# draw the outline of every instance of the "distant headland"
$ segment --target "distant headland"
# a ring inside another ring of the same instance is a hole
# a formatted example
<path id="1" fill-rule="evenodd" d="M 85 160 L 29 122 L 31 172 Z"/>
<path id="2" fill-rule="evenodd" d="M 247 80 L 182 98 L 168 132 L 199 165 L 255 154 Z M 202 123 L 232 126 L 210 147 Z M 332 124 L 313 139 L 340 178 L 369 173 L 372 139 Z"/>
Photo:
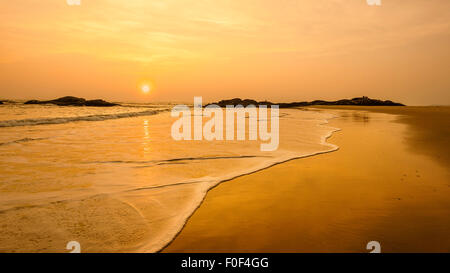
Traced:
<path id="1" fill-rule="evenodd" d="M 213 104 L 217 105 L 221 107 L 225 107 L 228 105 L 234 106 L 239 105 L 245 106 L 252 105 L 279 105 L 280 108 L 289 108 L 320 105 L 332 105 L 377 106 L 405 106 L 404 104 L 387 100 L 372 99 L 365 96 L 348 99 L 343 99 L 335 101 L 316 100 L 308 102 L 306 101 L 301 102 L 279 103 L 275 103 L 268 101 L 258 101 L 250 99 L 244 99 L 236 98 L 225 100 L 221 100 L 218 102 L 207 104 L 206 106 Z M 67 96 L 56 99 L 40 101 L 41 100 L 30 100 L 25 102 L 24 104 L 52 104 L 60 106 L 89 106 L 102 107 L 119 106 L 119 104 L 105 101 L 101 99 L 89 100 L 72 96 Z"/>
<path id="2" fill-rule="evenodd" d="M 249 99 L 243 99 L 237 98 L 226 100 L 222 100 L 216 103 L 207 104 L 209 105 L 214 104 L 223 107 L 230 105 L 234 106 L 239 105 L 245 106 L 252 105 L 279 105 L 280 108 L 289 108 L 306 106 L 323 105 L 344 105 L 367 106 L 405 106 L 404 104 L 395 102 L 388 100 L 382 101 L 384 100 L 372 99 L 364 96 L 362 97 L 358 97 L 351 99 L 343 99 L 335 101 L 316 100 L 309 102 L 304 101 L 304 102 L 278 103 L 274 103 L 267 101 L 257 101 Z"/>
<path id="3" fill-rule="evenodd" d="M 57 99 L 44 101 L 34 100 L 30 100 L 25 102 L 24 104 L 52 104 L 60 106 L 90 106 L 103 107 L 118 106 L 119 104 L 108 102 L 101 99 L 91 100 L 87 100 L 83 98 L 81 98 L 70 96 L 66 96 Z"/>

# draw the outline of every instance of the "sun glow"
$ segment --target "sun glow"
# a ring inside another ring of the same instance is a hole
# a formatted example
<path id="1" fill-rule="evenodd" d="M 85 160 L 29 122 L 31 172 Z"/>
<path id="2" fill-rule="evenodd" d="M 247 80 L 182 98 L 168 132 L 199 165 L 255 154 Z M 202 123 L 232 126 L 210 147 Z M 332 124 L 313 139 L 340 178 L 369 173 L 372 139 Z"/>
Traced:
<path id="1" fill-rule="evenodd" d="M 144 84 L 142 85 L 141 86 L 141 91 L 145 94 L 149 93 L 151 90 L 152 89 L 150 85 L 148 84 Z"/>

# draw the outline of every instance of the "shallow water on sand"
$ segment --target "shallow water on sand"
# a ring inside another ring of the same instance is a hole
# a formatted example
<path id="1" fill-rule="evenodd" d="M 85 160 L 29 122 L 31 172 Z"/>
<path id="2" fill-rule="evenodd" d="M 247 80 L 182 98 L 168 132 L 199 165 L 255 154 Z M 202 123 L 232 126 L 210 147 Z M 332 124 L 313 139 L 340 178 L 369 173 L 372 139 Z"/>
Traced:
<path id="1" fill-rule="evenodd" d="M 280 144 L 278 150 L 271 152 L 260 152 L 260 141 L 175 141 L 170 137 L 171 126 L 174 121 L 169 112 L 160 111 L 168 106 L 137 107 L 87 108 L 43 106 L 18 106 L 9 110 L 2 106 L 0 113 L 0 131 L 0 220 L 1 224 L 0 251 L 63 252 L 68 241 L 79 241 L 83 252 L 134 251 L 157 251 L 169 242 L 183 226 L 186 220 L 200 204 L 208 190 L 221 182 L 294 158 L 335 150 L 338 147 L 324 141 L 336 129 L 325 125 L 332 115 L 314 111 L 290 110 L 280 110 Z"/>
<path id="2" fill-rule="evenodd" d="M 209 193 L 205 200 L 176 238 L 164 251 L 169 252 L 358 252 L 370 252 L 366 247 L 369 241 L 378 241 L 381 245 L 381 252 L 450 252 L 450 169 L 435 156 L 423 152 L 414 136 L 423 131 L 399 121 L 400 116 L 387 114 L 353 110 L 335 110 L 327 109 L 322 111 L 336 113 L 337 117 L 329 123 L 343 130 L 334 134 L 328 141 L 339 146 L 339 151 L 289 162 L 221 184 Z M 408 115 L 410 107 L 397 111 Z M 425 119 L 428 123 L 434 122 L 435 116 Z M 430 109 L 424 108 L 422 116 L 426 116 Z M 431 127 L 437 135 L 441 130 Z M 436 121 L 435 126 L 443 126 Z"/>

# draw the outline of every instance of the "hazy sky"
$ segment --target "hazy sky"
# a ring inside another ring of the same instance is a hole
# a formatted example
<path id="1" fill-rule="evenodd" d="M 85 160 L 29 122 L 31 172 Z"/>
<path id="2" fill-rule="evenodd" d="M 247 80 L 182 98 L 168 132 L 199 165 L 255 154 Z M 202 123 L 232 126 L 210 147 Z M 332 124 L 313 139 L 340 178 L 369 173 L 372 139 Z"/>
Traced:
<path id="1" fill-rule="evenodd" d="M 24 99 L 33 98 L 52 98 L 68 95 L 119 101 L 193 101 L 193 96 L 203 96 L 204 101 L 235 97 L 287 101 L 348 98 L 364 95 L 378 98 L 395 100 L 415 105 L 432 104 L 450 104 L 450 0 L 382 0 L 382 6 L 369 6 L 365 0 L 101 0 L 81 0 L 81 6 L 69 6 L 65 0 L 0 0 L 0 98 Z M 154 86 L 150 94 L 144 94 L 139 87 L 146 82 Z"/>

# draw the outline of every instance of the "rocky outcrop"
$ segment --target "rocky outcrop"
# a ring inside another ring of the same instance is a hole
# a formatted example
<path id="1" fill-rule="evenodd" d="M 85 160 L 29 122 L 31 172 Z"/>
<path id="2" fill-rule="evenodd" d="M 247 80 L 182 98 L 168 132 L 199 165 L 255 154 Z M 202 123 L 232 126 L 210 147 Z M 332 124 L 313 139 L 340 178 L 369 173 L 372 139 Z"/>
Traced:
<path id="1" fill-rule="evenodd" d="M 44 101 L 34 100 L 30 100 L 24 103 L 27 104 L 52 104 L 60 106 L 89 106 L 104 107 L 117 106 L 118 104 L 108 102 L 100 99 L 92 100 L 87 100 L 83 98 L 81 98 L 70 96 L 65 96 L 67 97 L 63 97 L 53 100 Z"/>
<path id="2" fill-rule="evenodd" d="M 88 100 L 85 102 L 85 106 L 93 106 L 102 107 L 117 106 L 118 104 L 113 103 L 105 101 L 101 99 L 96 99 L 98 100 Z"/>
<path id="3" fill-rule="evenodd" d="M 351 99 L 344 99 L 336 101 L 331 101 L 317 100 L 309 102 L 303 102 L 281 103 L 274 103 L 267 101 L 262 101 L 258 102 L 254 100 L 236 98 L 228 100 L 222 100 L 216 103 L 212 103 L 224 108 L 227 105 L 234 105 L 232 106 L 240 105 L 244 106 L 253 105 L 279 105 L 280 108 L 289 108 L 306 106 L 323 105 L 343 105 L 376 106 L 404 106 L 404 104 L 399 103 L 388 100 L 383 101 L 376 99 L 371 99 L 364 96 Z"/>

